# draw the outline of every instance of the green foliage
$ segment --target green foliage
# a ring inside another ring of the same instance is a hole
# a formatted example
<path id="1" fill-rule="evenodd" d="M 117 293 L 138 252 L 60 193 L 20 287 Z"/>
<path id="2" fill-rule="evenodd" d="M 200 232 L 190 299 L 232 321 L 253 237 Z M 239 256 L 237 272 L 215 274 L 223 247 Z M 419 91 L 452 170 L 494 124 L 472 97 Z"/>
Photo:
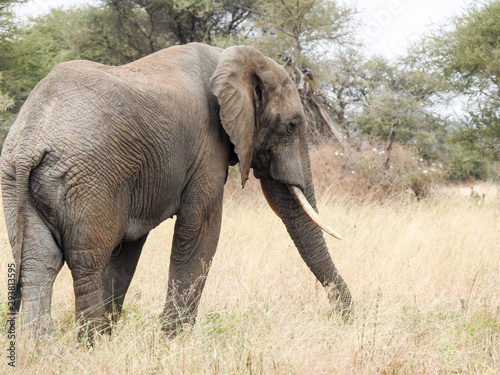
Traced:
<path id="1" fill-rule="evenodd" d="M 103 46 L 123 63 L 131 61 L 175 44 L 183 44 L 191 42 L 204 42 L 211 45 L 216 38 L 228 38 L 237 35 L 246 21 L 252 17 L 254 0 L 225 0 L 221 1 L 201 0 L 194 1 L 178 0 L 101 0 L 102 9 L 92 22 L 93 28 L 92 39 L 95 44 Z"/>
<path id="2" fill-rule="evenodd" d="M 463 108 L 458 117 L 458 123 L 449 142 L 461 150 L 459 154 L 466 155 L 466 160 L 461 161 L 454 159 L 453 164 L 460 179 L 469 178 L 484 178 L 491 175 L 500 159 L 500 5 L 500 1 L 475 2 L 461 17 L 454 18 L 451 27 L 443 27 L 424 38 L 411 52 L 414 66 L 426 71 L 440 74 L 448 85 L 445 91 L 457 95 Z"/>
<path id="3" fill-rule="evenodd" d="M 12 15 L 13 5 L 27 0 L 8 0 L 0 3 L 0 75 L 0 110 L 12 109 L 0 115 L 0 124 L 8 128 L 30 91 L 59 62 L 74 59 L 85 59 L 112 65 L 127 63 L 171 45 L 196 41 L 224 47 L 240 43 L 257 46 L 266 54 L 282 62 L 297 85 L 304 105 L 311 135 L 321 140 L 332 137 L 332 128 L 341 129 L 335 136 L 341 144 L 345 133 L 351 148 L 360 149 L 375 142 L 385 143 L 396 123 L 395 143 L 416 150 L 425 161 L 447 164 L 449 180 L 483 179 L 494 177 L 500 159 L 500 1 L 487 1 L 476 3 L 461 16 L 454 19 L 451 26 L 438 29 L 414 46 L 405 59 L 390 61 L 379 57 L 367 58 L 354 38 L 357 23 L 354 9 L 339 1 L 320 0 L 100 0 L 98 6 L 52 10 L 23 24 L 16 24 Z M 457 97 L 465 109 L 457 115 L 449 116 L 450 100 Z"/>
<path id="4" fill-rule="evenodd" d="M 394 125 L 398 124 L 394 139 L 398 143 L 416 148 L 426 160 L 438 160 L 445 151 L 444 143 L 448 132 L 449 120 L 441 114 L 438 105 L 443 102 L 437 93 L 443 85 L 440 78 L 435 75 L 429 75 L 417 70 L 412 69 L 401 62 L 391 62 L 379 56 L 367 59 L 356 50 L 351 48 L 341 55 L 321 64 L 318 70 L 321 81 L 320 89 L 325 93 L 331 112 L 336 120 L 346 131 L 351 144 L 358 149 L 364 141 L 374 137 L 386 141 Z"/>
<path id="5" fill-rule="evenodd" d="M 449 59 L 444 67 L 444 73 L 453 83 L 457 91 L 468 96 L 467 112 L 463 119 L 460 133 L 456 134 L 455 139 L 465 148 L 481 155 L 484 160 L 500 161 L 500 155 L 500 61 L 500 1 L 495 1 L 481 8 L 474 8 L 465 16 L 457 21 L 456 28 L 453 38 L 454 53 L 449 55 Z"/>
<path id="6" fill-rule="evenodd" d="M 393 124 L 401 123 L 395 140 L 408 144 L 412 144 L 420 146 L 430 138 L 438 134 L 440 120 L 437 113 L 431 113 L 432 103 L 435 99 L 433 95 L 435 91 L 434 84 L 429 77 L 417 71 L 407 71 L 396 66 L 392 66 L 386 60 L 374 59 L 366 63 L 363 70 L 366 78 L 366 85 L 369 89 L 365 97 L 366 105 L 357 120 L 364 132 L 387 139 Z"/>
<path id="7" fill-rule="evenodd" d="M 462 182 L 479 180 L 480 181 L 484 181 L 489 179 L 493 180 L 498 178 L 496 174 L 492 169 L 491 161 L 483 157 L 475 151 L 465 147 L 461 147 L 460 144 L 456 144 L 451 150 L 448 159 L 448 171 L 444 177 L 449 181 L 462 181 Z"/>
<path id="8" fill-rule="evenodd" d="M 3 36 L 16 27 L 13 20 L 13 9 L 12 9 L 14 5 L 18 5 L 24 3 L 29 0 L 2 0 L 0 3 L 0 35 Z"/>
<path id="9" fill-rule="evenodd" d="M 8 54 L 2 61 L 2 69 L 5 73 L 5 87 L 7 91 L 15 95 L 16 102 L 18 107 L 28 95 L 31 90 L 42 78 L 46 76 L 55 65 L 61 62 L 74 59 L 88 59 L 96 61 L 113 62 L 103 54 L 102 48 L 88 43 L 88 26 L 95 9 L 90 8 L 77 8 L 68 10 L 52 9 L 49 13 L 29 21 L 27 25 L 17 31 L 15 36 L 10 43 L 10 49 L 12 53 Z"/>
<path id="10" fill-rule="evenodd" d="M 277 1 L 261 0 L 256 3 L 259 16 L 255 21 L 255 26 L 263 32 L 258 43 L 260 48 L 267 54 L 273 56 L 280 54 L 288 57 L 301 64 L 307 64 L 307 60 L 303 60 L 305 56 L 317 59 L 315 55 L 319 47 L 333 48 L 332 45 L 349 44 L 354 42 L 354 10 L 335 1 L 319 0 L 281 0 Z"/>
<path id="11" fill-rule="evenodd" d="M 449 77 L 454 79 L 455 84 L 474 91 L 480 88 L 488 88 L 489 84 L 498 85 L 498 79 L 500 71 L 500 1 L 491 1 L 480 5 L 476 4 L 464 15 L 454 20 L 454 30 L 446 35 L 439 42 L 435 39 L 434 41 L 441 50 L 443 59 L 441 63 L 444 73 Z"/>
<path id="12" fill-rule="evenodd" d="M 5 125 L 6 121 L 6 117 L 5 112 L 14 106 L 14 100 L 8 92 L 3 84 L 4 78 L 3 71 L 7 69 L 6 61 L 13 52 L 13 49 L 11 45 L 11 39 L 17 29 L 13 20 L 14 18 L 12 9 L 14 5 L 23 3 L 27 0 L 7 0 L 0 2 L 0 56 L 3 56 L 0 60 L 0 144 L 8 129 Z"/>
<path id="13" fill-rule="evenodd" d="M 0 91 L 0 113 L 5 111 L 12 107 L 14 103 L 13 101 L 8 95 L 4 94 Z M 0 82 L 2 82 L 2 74 L 0 71 Z"/>

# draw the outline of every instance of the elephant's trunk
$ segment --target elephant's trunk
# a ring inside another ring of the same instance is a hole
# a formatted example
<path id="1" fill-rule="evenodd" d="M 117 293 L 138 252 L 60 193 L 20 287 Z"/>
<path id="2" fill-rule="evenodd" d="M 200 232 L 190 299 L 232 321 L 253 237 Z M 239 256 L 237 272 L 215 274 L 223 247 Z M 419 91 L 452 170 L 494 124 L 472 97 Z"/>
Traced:
<path id="1" fill-rule="evenodd" d="M 309 216 L 318 216 L 317 212 L 309 158 L 306 142 L 301 142 L 300 157 L 301 158 L 304 192 L 297 193 L 298 188 L 290 187 L 271 178 L 261 178 L 261 185 L 264 193 L 270 205 L 284 223 L 301 256 L 315 276 L 326 289 L 330 300 L 341 312 L 344 320 L 348 320 L 352 311 L 352 297 L 346 284 L 336 268 L 325 242 L 322 231 Z M 314 212 L 307 214 L 301 206 L 308 206 L 307 210 Z M 309 203 L 300 204 L 301 198 Z M 301 196 L 297 199 L 294 195 Z"/>
<path id="2" fill-rule="evenodd" d="M 299 205 L 290 192 L 287 186 L 270 179 L 261 179 L 262 188 L 267 199 L 273 209 L 283 221 L 302 258 L 316 277 L 326 289 L 330 300 L 336 308 L 340 310 L 345 321 L 350 319 L 352 308 L 352 299 L 348 287 L 339 273 L 330 255 L 321 230 L 310 218 Z M 313 201 L 314 206 L 314 199 L 308 198 L 309 201 Z"/>

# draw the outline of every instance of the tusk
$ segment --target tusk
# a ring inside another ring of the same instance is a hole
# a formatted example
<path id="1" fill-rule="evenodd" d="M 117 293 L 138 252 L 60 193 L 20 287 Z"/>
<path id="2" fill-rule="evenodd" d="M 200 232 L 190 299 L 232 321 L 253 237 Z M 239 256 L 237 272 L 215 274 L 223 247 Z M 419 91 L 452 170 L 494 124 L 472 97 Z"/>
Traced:
<path id="1" fill-rule="evenodd" d="M 294 186 L 288 185 L 289 190 L 297 202 L 301 207 L 304 211 L 316 225 L 324 231 L 337 239 L 342 240 L 341 235 L 334 231 L 319 215 L 313 208 L 307 200 L 303 193 L 298 187 Z"/>

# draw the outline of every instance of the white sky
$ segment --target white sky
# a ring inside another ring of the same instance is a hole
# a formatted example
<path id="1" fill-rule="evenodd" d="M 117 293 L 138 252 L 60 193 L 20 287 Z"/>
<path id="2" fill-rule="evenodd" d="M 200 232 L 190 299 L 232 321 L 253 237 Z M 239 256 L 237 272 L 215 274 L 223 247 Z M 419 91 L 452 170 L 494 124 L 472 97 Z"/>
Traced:
<path id="1" fill-rule="evenodd" d="M 360 34 L 361 39 L 366 45 L 369 51 L 380 53 L 389 59 L 404 54 L 411 41 L 416 41 L 422 35 L 430 30 L 430 26 L 434 24 L 442 24 L 457 16 L 461 15 L 475 1 L 471 0 L 356 0 L 344 0 L 345 4 L 357 3 L 362 23 Z"/>
<path id="2" fill-rule="evenodd" d="M 390 59 L 404 54 L 411 41 L 415 41 L 421 35 L 429 30 L 429 26 L 436 23 L 442 23 L 455 16 L 462 14 L 464 10 L 472 4 L 474 0 L 348 0 L 342 1 L 349 6 L 357 6 L 362 24 L 360 31 L 360 37 L 369 52 L 378 53 Z M 36 15 L 47 11 L 52 7 L 69 6 L 90 3 L 96 0 L 32 0 L 20 8 L 18 14 L 22 16 Z"/>

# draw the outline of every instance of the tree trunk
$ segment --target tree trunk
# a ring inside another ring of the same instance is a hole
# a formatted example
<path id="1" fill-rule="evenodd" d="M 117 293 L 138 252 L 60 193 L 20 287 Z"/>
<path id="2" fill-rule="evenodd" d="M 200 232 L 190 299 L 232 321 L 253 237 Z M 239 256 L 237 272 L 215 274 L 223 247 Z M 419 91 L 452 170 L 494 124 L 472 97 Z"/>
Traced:
<path id="1" fill-rule="evenodd" d="M 399 120 L 392 125 L 386 148 L 386 153 L 387 155 L 386 160 L 384 165 L 385 169 L 389 169 L 390 165 L 390 160 L 392 149 L 393 142 L 395 138 L 396 132 L 396 130 L 399 125 Z"/>

